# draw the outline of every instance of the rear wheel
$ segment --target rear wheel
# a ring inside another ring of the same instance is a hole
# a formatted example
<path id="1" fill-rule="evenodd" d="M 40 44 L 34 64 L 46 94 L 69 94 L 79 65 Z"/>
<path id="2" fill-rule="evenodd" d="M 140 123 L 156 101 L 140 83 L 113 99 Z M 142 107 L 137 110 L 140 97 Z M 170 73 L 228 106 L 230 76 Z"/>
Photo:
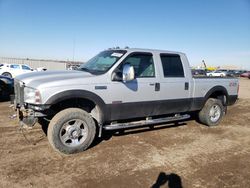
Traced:
<path id="1" fill-rule="evenodd" d="M 211 126 L 215 126 L 219 124 L 222 119 L 223 115 L 224 116 L 226 109 L 223 105 L 220 99 L 209 98 L 202 109 L 199 113 L 198 115 L 200 122 L 206 125 Z"/>
<path id="2" fill-rule="evenodd" d="M 62 111 L 55 115 L 52 119 L 49 124 L 48 131 L 48 138 L 49 142 L 54 149 L 59 152 L 66 154 L 70 154 L 80 152 L 86 150 L 90 146 L 93 141 L 95 137 L 96 131 L 95 123 L 93 119 L 86 111 L 76 108 L 70 108 Z"/>
<path id="3" fill-rule="evenodd" d="M 12 74 L 8 72 L 4 72 L 2 75 L 7 77 L 12 78 Z"/>

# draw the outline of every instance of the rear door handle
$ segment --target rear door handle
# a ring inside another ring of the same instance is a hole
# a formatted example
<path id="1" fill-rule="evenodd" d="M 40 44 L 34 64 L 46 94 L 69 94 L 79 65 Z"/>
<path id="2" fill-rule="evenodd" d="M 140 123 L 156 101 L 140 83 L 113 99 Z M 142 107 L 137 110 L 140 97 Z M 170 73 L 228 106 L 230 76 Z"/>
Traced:
<path id="1" fill-rule="evenodd" d="M 189 90 L 189 83 L 187 82 L 185 82 L 185 88 L 183 89 L 188 90 Z"/>

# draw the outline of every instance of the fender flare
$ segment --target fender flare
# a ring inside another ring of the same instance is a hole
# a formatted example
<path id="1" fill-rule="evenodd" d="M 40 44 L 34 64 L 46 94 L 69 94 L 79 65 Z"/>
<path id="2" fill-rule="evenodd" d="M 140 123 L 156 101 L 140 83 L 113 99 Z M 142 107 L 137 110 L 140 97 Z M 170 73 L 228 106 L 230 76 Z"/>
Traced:
<path id="1" fill-rule="evenodd" d="M 91 101 L 95 103 L 100 109 L 100 115 L 101 119 L 100 123 L 103 123 L 108 117 L 108 113 L 107 106 L 101 97 L 92 92 L 84 90 L 68 90 L 56 94 L 50 97 L 45 103 L 45 104 L 50 105 L 56 104 L 65 100 L 70 99 L 77 98 L 86 99 Z"/>
<path id="2" fill-rule="evenodd" d="M 209 90 L 206 94 L 204 98 L 205 99 L 204 102 L 205 103 L 210 97 L 213 93 L 218 92 L 222 92 L 224 96 L 225 94 L 226 98 L 226 104 L 228 100 L 228 96 L 229 96 L 226 88 L 222 86 L 215 86 Z"/>

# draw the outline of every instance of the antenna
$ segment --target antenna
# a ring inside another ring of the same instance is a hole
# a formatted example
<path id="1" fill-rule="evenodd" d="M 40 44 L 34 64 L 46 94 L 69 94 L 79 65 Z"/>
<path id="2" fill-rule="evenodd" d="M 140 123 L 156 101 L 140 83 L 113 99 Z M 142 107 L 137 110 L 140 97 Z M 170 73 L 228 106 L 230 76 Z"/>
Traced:
<path id="1" fill-rule="evenodd" d="M 73 43 L 73 52 L 72 57 L 73 55 L 72 60 L 74 63 L 75 53 L 75 38 L 74 36 Z"/>

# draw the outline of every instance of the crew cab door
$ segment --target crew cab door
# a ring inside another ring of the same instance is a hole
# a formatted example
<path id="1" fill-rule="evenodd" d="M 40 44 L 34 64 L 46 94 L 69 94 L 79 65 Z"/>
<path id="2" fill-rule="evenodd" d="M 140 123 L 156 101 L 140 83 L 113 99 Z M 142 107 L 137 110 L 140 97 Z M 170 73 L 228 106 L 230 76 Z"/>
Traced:
<path id="1" fill-rule="evenodd" d="M 122 68 L 124 64 L 129 64 L 134 67 L 135 73 L 135 79 L 131 81 L 127 82 L 119 81 L 111 81 L 110 93 L 112 96 L 109 107 L 111 120 L 117 120 L 133 118 L 140 117 L 145 117 L 154 115 L 155 108 L 153 108 L 155 100 L 157 100 L 157 96 L 156 93 L 159 92 L 159 87 L 156 76 L 156 72 L 153 54 L 151 53 L 134 52 L 124 59 L 124 61 L 115 69 L 114 73 L 121 76 L 122 74 Z"/>
<path id="2" fill-rule="evenodd" d="M 161 100 L 163 101 L 160 107 L 159 106 L 161 112 L 168 113 L 176 113 L 188 111 L 191 105 L 192 100 L 190 97 L 191 92 L 189 75 L 187 71 L 189 70 L 189 69 L 188 65 L 184 64 L 179 54 L 174 54 L 160 53 L 158 57 L 160 59 L 158 59 L 160 63 L 158 64 L 162 67 L 161 70 L 161 78 L 160 87 L 161 85 L 160 96 Z"/>

